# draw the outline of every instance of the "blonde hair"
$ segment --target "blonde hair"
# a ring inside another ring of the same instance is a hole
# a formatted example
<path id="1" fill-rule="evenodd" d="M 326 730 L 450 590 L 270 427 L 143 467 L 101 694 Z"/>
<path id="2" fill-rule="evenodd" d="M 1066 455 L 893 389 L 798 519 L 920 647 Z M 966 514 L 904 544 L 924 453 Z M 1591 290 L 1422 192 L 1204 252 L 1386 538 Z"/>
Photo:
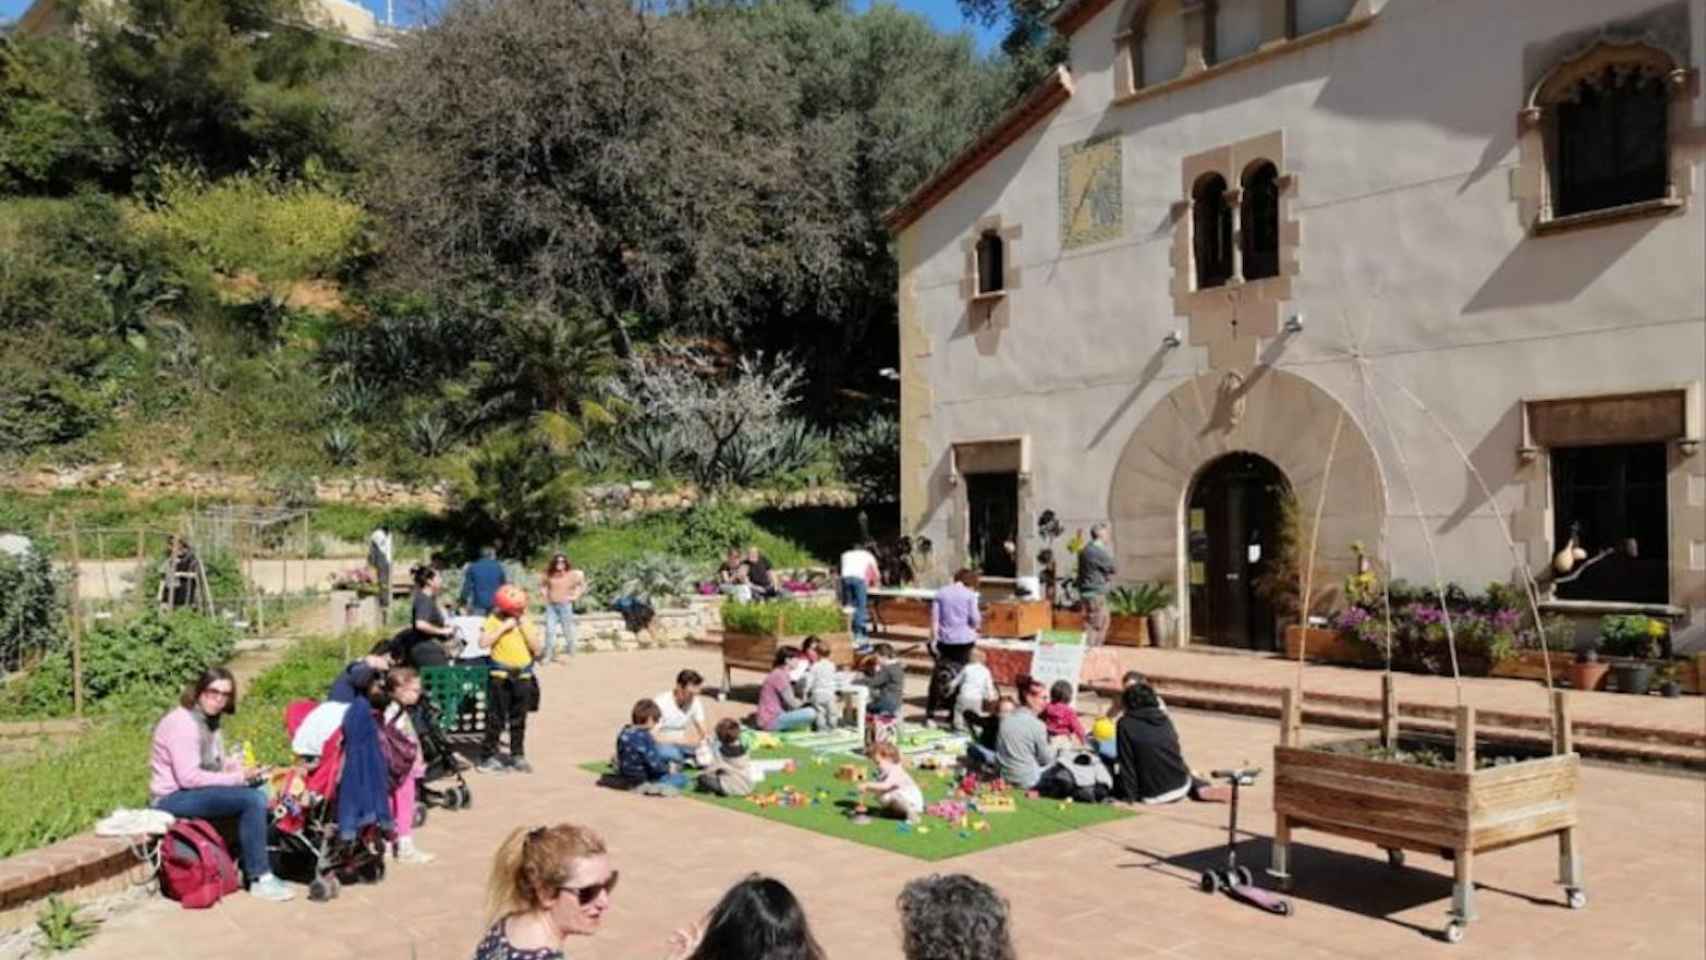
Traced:
<path id="1" fill-rule="evenodd" d="M 563 823 L 554 826 L 522 827 L 513 831 L 496 852 L 487 886 L 488 921 L 493 922 L 509 916 L 541 909 L 566 881 L 572 860 L 606 854 L 603 837 L 589 828 Z"/>
<path id="2" fill-rule="evenodd" d="M 873 761 L 887 760 L 898 765 L 901 761 L 901 754 L 896 745 L 890 742 L 879 742 L 872 745 L 867 752 Z"/>

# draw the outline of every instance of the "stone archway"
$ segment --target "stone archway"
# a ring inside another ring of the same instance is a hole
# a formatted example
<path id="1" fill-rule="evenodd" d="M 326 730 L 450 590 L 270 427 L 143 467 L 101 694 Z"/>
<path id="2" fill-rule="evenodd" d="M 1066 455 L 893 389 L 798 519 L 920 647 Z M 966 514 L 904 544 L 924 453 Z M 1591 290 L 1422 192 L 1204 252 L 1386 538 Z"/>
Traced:
<path id="1" fill-rule="evenodd" d="M 1326 482 L 1326 500 L 1318 538 L 1316 584 L 1330 585 L 1355 566 L 1350 544 L 1360 541 L 1373 556 L 1380 556 L 1382 521 L 1386 511 L 1386 493 L 1377 458 L 1360 424 L 1340 402 L 1309 380 L 1284 370 L 1258 366 L 1247 374 L 1207 372 L 1181 384 L 1160 400 L 1134 431 L 1120 455 L 1111 484 L 1108 507 L 1121 580 L 1159 580 L 1172 583 L 1181 612 L 1178 636 L 1183 644 L 1191 637 L 1189 565 L 1186 560 L 1185 501 L 1194 480 L 1205 466 L 1227 453 L 1245 451 L 1266 458 L 1283 472 L 1307 517 L 1311 519 Z M 1337 419 L 1344 417 L 1330 471 L 1326 462 Z"/>

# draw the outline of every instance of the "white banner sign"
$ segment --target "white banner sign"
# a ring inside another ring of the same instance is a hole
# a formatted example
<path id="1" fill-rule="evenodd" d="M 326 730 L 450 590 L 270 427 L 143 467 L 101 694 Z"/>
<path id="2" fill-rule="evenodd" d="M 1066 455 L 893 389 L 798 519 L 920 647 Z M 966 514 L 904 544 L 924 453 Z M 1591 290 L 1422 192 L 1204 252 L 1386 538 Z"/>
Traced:
<path id="1" fill-rule="evenodd" d="M 1035 681 L 1041 684 L 1046 693 L 1055 681 L 1065 680 L 1072 684 L 1074 704 L 1080 680 L 1086 649 L 1084 644 L 1039 643 L 1035 648 L 1032 659 L 1031 674 Z"/>

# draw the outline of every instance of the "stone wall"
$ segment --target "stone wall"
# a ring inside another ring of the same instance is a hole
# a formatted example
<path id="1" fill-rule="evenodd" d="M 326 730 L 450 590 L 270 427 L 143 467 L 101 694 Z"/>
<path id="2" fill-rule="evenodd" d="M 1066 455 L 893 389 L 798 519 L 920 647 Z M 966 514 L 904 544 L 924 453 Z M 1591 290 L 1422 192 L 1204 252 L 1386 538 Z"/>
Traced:
<path id="1" fill-rule="evenodd" d="M 261 478 L 247 474 L 194 471 L 169 463 L 145 468 L 114 463 L 74 467 L 47 467 L 0 477 L 0 488 L 39 495 L 58 491 L 118 489 L 138 498 L 176 494 L 243 499 L 268 499 L 277 495 Z M 580 491 L 577 518 L 591 524 L 622 522 L 648 514 L 690 508 L 707 496 L 693 485 L 662 491 L 649 481 L 637 481 L 589 486 Z M 351 503 L 390 507 L 415 507 L 438 513 L 445 509 L 451 493 L 444 482 L 414 485 L 365 476 L 329 478 L 310 476 L 316 500 L 327 503 Z M 811 487 L 797 490 L 744 490 L 722 495 L 724 499 L 746 508 L 849 507 L 857 504 L 856 494 L 843 487 Z"/>

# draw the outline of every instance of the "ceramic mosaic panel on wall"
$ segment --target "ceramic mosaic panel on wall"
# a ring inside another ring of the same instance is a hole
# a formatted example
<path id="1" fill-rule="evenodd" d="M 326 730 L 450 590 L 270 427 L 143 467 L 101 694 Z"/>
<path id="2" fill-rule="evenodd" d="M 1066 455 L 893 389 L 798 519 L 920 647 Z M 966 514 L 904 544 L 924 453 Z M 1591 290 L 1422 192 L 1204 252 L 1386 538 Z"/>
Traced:
<path id="1" fill-rule="evenodd" d="M 1071 249 L 1116 239 L 1121 235 L 1123 226 L 1122 173 L 1120 140 L 1116 137 L 1105 137 L 1062 146 L 1059 159 L 1061 244 L 1063 249 Z"/>

